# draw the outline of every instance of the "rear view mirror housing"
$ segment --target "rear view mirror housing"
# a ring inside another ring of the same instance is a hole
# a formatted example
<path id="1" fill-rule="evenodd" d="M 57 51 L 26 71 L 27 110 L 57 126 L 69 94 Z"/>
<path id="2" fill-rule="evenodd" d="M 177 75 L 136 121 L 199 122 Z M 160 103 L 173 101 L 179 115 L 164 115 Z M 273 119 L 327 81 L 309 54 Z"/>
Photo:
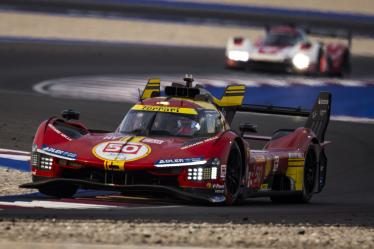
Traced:
<path id="1" fill-rule="evenodd" d="M 240 130 L 242 135 L 246 132 L 256 133 L 258 132 L 257 129 L 257 125 L 247 122 L 243 123 L 241 123 L 239 127 L 239 131 Z"/>
<path id="2" fill-rule="evenodd" d="M 61 116 L 66 120 L 68 121 L 71 120 L 79 120 L 80 116 L 80 113 L 77 111 L 70 109 L 66 110 L 65 110 L 61 112 Z"/>

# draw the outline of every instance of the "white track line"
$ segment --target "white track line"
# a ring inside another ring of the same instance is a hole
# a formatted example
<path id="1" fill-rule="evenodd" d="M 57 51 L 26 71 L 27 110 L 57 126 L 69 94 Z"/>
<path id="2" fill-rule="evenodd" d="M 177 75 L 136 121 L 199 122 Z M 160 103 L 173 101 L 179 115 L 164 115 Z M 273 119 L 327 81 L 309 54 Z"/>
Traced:
<path id="1" fill-rule="evenodd" d="M 0 158 L 10 159 L 13 160 L 24 161 L 28 161 L 30 160 L 30 156 L 19 155 L 15 155 L 9 154 L 0 153 Z"/>

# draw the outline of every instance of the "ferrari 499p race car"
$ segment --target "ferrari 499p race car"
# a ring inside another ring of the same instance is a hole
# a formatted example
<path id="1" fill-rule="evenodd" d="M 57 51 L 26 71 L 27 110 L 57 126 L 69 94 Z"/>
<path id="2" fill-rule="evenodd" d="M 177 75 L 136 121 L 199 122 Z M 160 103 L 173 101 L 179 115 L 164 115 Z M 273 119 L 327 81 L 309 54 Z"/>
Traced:
<path id="1" fill-rule="evenodd" d="M 254 43 L 249 39 L 242 37 L 235 37 L 229 38 L 226 49 L 226 66 L 230 68 L 243 68 L 247 67 L 261 70 L 290 72 L 300 74 L 305 74 L 309 73 L 336 76 L 342 76 L 350 73 L 350 54 L 348 46 L 341 43 L 334 43 L 324 44 L 321 42 L 315 42 L 310 40 L 302 29 L 295 28 L 287 26 L 279 26 L 269 29 L 264 39 L 260 39 Z"/>
<path id="2" fill-rule="evenodd" d="M 311 113 L 301 109 L 254 105 L 243 105 L 245 85 L 227 85 L 222 98 L 216 98 L 200 85 L 194 86 L 192 77 L 186 77 L 184 83 L 173 83 L 165 88 L 163 96 L 161 96 L 160 79 L 150 79 L 136 104 L 130 109 L 114 132 L 91 130 L 78 121 L 80 113 L 70 110 L 62 112 L 62 118 L 52 117 L 41 123 L 36 133 L 32 148 L 31 166 L 32 172 L 32 182 L 20 186 L 26 188 L 35 188 L 44 194 L 57 197 L 72 197 L 78 188 L 119 191 L 127 195 L 142 195 L 163 194 L 186 200 L 230 204 L 247 198 L 268 196 L 275 202 L 308 202 L 314 193 L 320 192 L 325 185 L 327 161 L 324 148 L 327 143 L 324 138 L 330 115 L 331 97 L 329 93 L 323 92 L 319 95 Z M 256 135 L 256 125 L 246 122 L 241 124 L 239 133 L 229 128 L 236 111 L 305 116 L 307 120 L 305 126 L 295 129 L 281 129 L 274 132 L 272 136 L 264 136 Z M 265 147 L 261 150 L 251 150 L 250 139 L 266 141 Z"/>

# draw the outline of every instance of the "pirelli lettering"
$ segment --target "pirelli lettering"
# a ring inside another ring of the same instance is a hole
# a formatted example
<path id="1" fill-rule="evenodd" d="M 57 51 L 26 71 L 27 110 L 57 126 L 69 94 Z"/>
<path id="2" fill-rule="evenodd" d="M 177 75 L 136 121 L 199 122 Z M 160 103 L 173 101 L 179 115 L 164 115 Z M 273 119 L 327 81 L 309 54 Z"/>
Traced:
<path id="1" fill-rule="evenodd" d="M 157 112 L 161 112 L 178 113 L 185 114 L 196 115 L 197 113 L 197 111 L 195 109 L 191 108 L 184 108 L 174 107 L 160 106 L 142 105 L 136 105 L 131 109 L 135 110 L 152 111 Z"/>

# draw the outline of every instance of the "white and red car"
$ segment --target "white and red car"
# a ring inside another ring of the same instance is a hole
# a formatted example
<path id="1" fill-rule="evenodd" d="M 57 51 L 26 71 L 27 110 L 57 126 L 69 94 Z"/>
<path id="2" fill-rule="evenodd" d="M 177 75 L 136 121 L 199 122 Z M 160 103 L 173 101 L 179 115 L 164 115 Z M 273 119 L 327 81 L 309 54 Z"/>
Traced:
<path id="1" fill-rule="evenodd" d="M 252 69 L 267 70 L 271 71 L 275 70 L 303 74 L 318 74 L 343 76 L 350 73 L 350 51 L 347 45 L 340 43 L 330 43 L 326 44 L 319 42 L 309 40 L 306 34 L 302 29 L 286 26 L 279 26 L 269 29 L 264 38 L 253 43 L 249 38 L 239 37 L 235 37 L 229 38 L 226 49 L 226 66 L 229 68 L 244 68 L 248 67 Z"/>

